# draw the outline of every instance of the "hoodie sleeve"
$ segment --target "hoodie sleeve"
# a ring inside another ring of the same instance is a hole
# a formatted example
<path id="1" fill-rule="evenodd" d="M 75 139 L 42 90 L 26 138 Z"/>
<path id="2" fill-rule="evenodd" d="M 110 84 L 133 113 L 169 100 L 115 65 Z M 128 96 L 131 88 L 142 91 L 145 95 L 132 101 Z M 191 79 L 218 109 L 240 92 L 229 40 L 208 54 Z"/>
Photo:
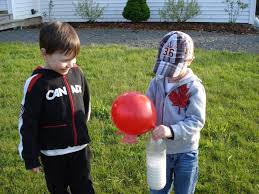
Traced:
<path id="1" fill-rule="evenodd" d="M 23 97 L 21 105 L 21 111 L 19 117 L 19 122 L 18 126 L 20 139 L 20 143 L 18 148 L 21 159 L 24 160 L 26 169 L 30 169 L 41 166 L 38 158 L 40 153 L 39 139 L 38 134 L 39 136 L 39 131 L 38 127 L 39 123 L 41 108 L 42 101 L 45 95 L 41 92 L 42 90 L 39 83 L 39 78 L 43 76 L 40 74 L 36 74 L 29 78 L 26 82 L 24 88 Z"/>
<path id="2" fill-rule="evenodd" d="M 187 107 L 186 114 L 186 118 L 182 121 L 178 122 L 177 124 L 171 125 L 172 130 L 173 128 L 174 136 L 174 140 L 178 140 L 181 139 L 184 141 L 195 141 L 195 140 L 200 133 L 200 131 L 203 127 L 205 123 L 206 103 L 206 97 L 205 90 L 203 86 L 199 81 L 195 81 L 190 88 L 189 91 L 191 95 L 189 99 L 189 103 Z"/>
<path id="3" fill-rule="evenodd" d="M 153 78 L 150 82 L 149 86 L 146 92 L 146 97 L 147 95 L 154 104 L 155 104 L 155 91 L 156 93 L 155 88 L 156 90 L 155 83 L 155 78 Z"/>

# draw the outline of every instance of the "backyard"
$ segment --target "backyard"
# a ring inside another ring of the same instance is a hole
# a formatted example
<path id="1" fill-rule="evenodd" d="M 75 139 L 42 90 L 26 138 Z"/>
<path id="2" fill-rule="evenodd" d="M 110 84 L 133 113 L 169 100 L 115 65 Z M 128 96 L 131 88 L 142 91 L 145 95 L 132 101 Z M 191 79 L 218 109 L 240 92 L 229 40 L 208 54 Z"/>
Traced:
<path id="1" fill-rule="evenodd" d="M 243 52 L 213 51 L 207 51 L 200 49 L 196 49 L 196 58 L 191 67 L 196 74 L 203 80 L 207 95 L 207 117 L 206 124 L 201 133 L 199 168 L 199 179 L 196 189 L 196 194 L 229 194 L 246 193 L 257 194 L 259 189 L 259 105 L 259 55 Z M 126 91 L 139 91 L 144 93 L 153 75 L 152 70 L 157 52 L 155 48 L 138 48 L 115 45 L 90 45 L 82 47 L 78 59 L 78 63 L 89 81 L 92 100 L 92 112 L 89 124 L 90 135 L 92 139 L 91 148 L 93 153 L 92 164 L 92 175 L 95 189 L 97 194 L 144 194 L 149 192 L 146 181 L 145 145 L 148 134 L 140 137 L 137 145 L 125 145 L 120 143 L 120 137 L 115 135 L 116 129 L 112 123 L 110 113 L 112 103 L 116 96 Z M 17 125 L 24 82 L 36 66 L 43 63 L 36 43 L 2 43 L 0 45 L 0 57 L 1 61 L 0 70 L 0 151 L 0 194 L 30 194 L 47 193 L 44 177 L 44 173 L 34 174 L 25 170 L 23 162 L 19 158 L 17 148 L 19 141 Z"/>

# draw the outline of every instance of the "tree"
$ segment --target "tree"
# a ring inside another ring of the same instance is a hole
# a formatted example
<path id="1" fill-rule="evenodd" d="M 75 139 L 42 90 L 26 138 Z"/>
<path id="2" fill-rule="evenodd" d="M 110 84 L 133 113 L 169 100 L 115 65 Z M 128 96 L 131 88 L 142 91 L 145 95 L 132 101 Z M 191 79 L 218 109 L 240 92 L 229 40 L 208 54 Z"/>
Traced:
<path id="1" fill-rule="evenodd" d="M 132 21 L 133 22 L 139 22 L 148 20 L 150 16 L 150 11 L 148 6 L 146 2 L 146 0 L 128 0 L 126 6 L 125 6 L 122 14 L 124 18 Z"/>

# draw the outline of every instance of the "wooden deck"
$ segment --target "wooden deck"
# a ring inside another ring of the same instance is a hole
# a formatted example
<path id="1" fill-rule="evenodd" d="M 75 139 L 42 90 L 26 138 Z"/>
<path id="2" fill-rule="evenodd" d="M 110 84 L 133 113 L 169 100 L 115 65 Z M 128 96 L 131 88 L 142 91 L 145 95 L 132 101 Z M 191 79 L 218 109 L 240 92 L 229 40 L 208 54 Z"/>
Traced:
<path id="1" fill-rule="evenodd" d="M 28 26 L 37 25 L 41 24 L 42 23 L 42 19 L 39 15 L 39 17 L 27 18 L 29 19 L 14 20 L 12 14 L 8 14 L 8 13 L 4 11 L 0 11 L 0 31 L 15 28 L 20 28 Z"/>

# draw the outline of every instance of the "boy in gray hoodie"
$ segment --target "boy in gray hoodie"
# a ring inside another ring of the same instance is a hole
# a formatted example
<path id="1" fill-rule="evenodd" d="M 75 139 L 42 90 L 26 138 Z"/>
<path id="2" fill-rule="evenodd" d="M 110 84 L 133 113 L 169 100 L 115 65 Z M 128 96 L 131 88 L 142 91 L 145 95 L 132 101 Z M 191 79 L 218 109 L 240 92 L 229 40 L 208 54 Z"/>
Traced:
<path id="1" fill-rule="evenodd" d="M 165 194 L 170 193 L 170 189 L 173 183 L 174 194 L 190 194 L 194 193 L 196 184 L 198 177 L 198 150 L 200 135 L 200 131 L 203 127 L 205 122 L 206 100 L 205 90 L 199 78 L 188 67 L 192 62 L 194 58 L 194 44 L 190 36 L 180 31 L 172 31 L 164 36 L 161 42 L 154 71 L 156 75 L 151 81 L 147 91 L 147 95 L 155 105 L 157 114 L 157 124 L 152 133 L 153 140 L 157 140 L 161 138 L 165 139 L 167 146 L 167 160 L 166 169 L 167 179 L 165 187 L 161 190 L 150 190 L 150 194 Z"/>

